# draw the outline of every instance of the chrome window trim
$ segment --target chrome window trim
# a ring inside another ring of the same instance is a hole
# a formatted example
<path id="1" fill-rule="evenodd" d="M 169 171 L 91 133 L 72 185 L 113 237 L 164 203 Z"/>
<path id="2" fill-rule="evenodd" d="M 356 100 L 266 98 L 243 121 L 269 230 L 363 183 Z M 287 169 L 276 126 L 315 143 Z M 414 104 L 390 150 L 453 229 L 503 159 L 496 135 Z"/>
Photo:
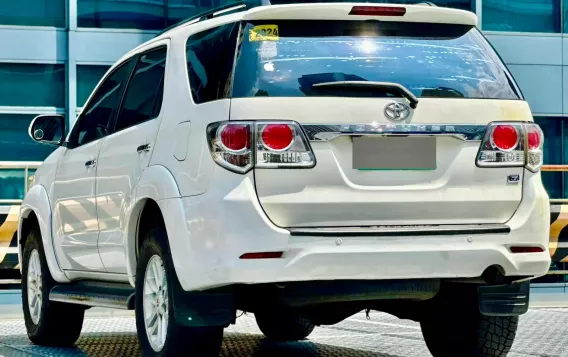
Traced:
<path id="1" fill-rule="evenodd" d="M 369 136 L 406 136 L 410 135 L 423 136 L 447 136 L 456 138 L 465 141 L 481 141 L 485 133 L 487 126 L 483 125 L 455 124 L 387 124 L 372 123 L 368 124 L 301 124 L 310 142 L 323 142 L 332 140 L 340 136 L 356 136 L 360 135 Z"/>

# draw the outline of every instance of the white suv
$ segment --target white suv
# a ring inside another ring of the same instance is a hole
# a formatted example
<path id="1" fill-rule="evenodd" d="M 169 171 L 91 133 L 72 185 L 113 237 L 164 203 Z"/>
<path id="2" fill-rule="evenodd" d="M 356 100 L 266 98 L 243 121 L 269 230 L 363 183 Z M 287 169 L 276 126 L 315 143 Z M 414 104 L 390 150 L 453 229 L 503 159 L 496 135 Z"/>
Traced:
<path id="1" fill-rule="evenodd" d="M 476 27 L 477 17 L 469 12 L 422 5 L 384 5 L 335 3 L 264 6 L 246 9 L 244 4 L 203 15 L 169 30 L 123 56 L 102 79 L 67 136 L 62 116 L 38 116 L 30 126 L 30 135 L 39 142 L 60 146 L 40 167 L 21 207 L 19 238 L 25 320 L 30 339 L 37 344 L 70 345 L 79 337 L 85 309 L 91 306 L 135 309 L 143 356 L 173 356 L 182 351 L 201 357 L 219 355 L 224 327 L 235 322 L 237 309 L 254 313 L 261 330 L 270 339 L 291 341 L 306 338 L 317 325 L 334 324 L 360 311 L 372 309 L 419 321 L 428 347 L 434 356 L 505 356 L 512 344 L 519 316 L 528 310 L 529 279 L 546 274 L 550 261 L 548 252 L 549 204 L 539 171 L 543 160 L 543 136 L 509 71 Z"/>

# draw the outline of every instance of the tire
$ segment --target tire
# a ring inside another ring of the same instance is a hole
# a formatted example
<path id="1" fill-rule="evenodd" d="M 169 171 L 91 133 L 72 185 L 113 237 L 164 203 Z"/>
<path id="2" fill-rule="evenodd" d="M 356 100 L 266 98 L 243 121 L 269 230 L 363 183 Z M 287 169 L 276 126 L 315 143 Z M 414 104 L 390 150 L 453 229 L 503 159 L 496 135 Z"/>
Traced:
<path id="1" fill-rule="evenodd" d="M 85 307 L 75 305 L 49 301 L 49 293 L 56 284 L 49 271 L 47 264 L 39 230 L 35 228 L 28 233 L 23 253 L 22 272 L 22 300 L 25 325 L 29 339 L 35 344 L 48 346 L 67 347 L 72 346 L 80 335 L 84 318 Z M 38 271 L 41 275 L 33 274 Z"/>
<path id="2" fill-rule="evenodd" d="M 511 348 L 516 334 L 519 316 L 486 316 L 473 309 L 469 311 L 449 313 L 440 311 L 437 316 L 432 315 L 422 319 L 421 324 L 422 332 L 427 346 L 433 357 L 506 357 Z"/>
<path id="3" fill-rule="evenodd" d="M 276 309 L 271 311 L 265 310 L 255 312 L 255 316 L 257 324 L 266 338 L 276 341 L 294 341 L 303 340 L 311 334 L 315 327 L 315 325 L 308 319 L 300 316 L 286 309 Z"/>
<path id="4" fill-rule="evenodd" d="M 200 357 L 218 357 L 221 349 L 223 336 L 223 327 L 187 327 L 180 324 L 175 321 L 173 306 L 173 290 L 179 283 L 172 262 L 165 230 L 159 226 L 149 231 L 142 244 L 136 274 L 136 301 L 135 305 L 136 325 L 141 349 L 143 357 L 165 357 L 182 355 Z M 144 316 L 152 314 L 154 305 L 150 304 L 153 298 L 161 308 L 158 315 L 146 322 Z M 157 339 L 158 333 L 162 330 L 166 331 L 163 342 Z M 166 319 L 166 328 L 161 324 L 152 323 L 162 321 Z M 155 286 L 151 283 L 146 282 L 147 274 L 151 282 L 157 282 Z M 152 278 L 156 276 L 154 272 L 158 272 L 158 279 Z M 149 331 L 155 327 L 156 331 Z"/>

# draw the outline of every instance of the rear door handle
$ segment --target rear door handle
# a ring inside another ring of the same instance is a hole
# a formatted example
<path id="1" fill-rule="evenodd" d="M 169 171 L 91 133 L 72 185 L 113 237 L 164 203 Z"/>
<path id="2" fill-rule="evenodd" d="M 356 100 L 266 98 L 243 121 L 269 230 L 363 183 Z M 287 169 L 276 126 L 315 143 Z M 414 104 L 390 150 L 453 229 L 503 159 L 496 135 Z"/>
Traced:
<path id="1" fill-rule="evenodd" d="M 137 151 L 139 153 L 145 152 L 149 152 L 151 149 L 151 144 L 147 143 L 149 144 L 146 144 L 138 146 Z"/>
<path id="2" fill-rule="evenodd" d="M 86 162 L 85 161 L 85 165 L 87 168 L 94 167 L 96 165 L 96 161 L 97 160 L 94 159 L 90 160 Z"/>

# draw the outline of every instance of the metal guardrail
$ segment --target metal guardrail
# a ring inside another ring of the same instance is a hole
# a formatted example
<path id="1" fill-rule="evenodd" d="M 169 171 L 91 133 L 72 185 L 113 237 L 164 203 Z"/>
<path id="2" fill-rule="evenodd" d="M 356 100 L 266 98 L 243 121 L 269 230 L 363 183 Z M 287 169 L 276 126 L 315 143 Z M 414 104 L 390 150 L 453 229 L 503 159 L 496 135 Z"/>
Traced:
<path id="1" fill-rule="evenodd" d="M 34 175 L 30 175 L 30 170 L 38 169 L 42 162 L 30 161 L 0 161 L 0 170 L 24 169 L 24 177 L 22 182 L 24 189 L 24 193 L 28 193 L 27 192 L 32 182 L 33 176 Z M 0 199 L 0 204 L 20 204 L 22 201 L 22 199 Z"/>

